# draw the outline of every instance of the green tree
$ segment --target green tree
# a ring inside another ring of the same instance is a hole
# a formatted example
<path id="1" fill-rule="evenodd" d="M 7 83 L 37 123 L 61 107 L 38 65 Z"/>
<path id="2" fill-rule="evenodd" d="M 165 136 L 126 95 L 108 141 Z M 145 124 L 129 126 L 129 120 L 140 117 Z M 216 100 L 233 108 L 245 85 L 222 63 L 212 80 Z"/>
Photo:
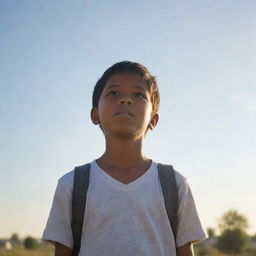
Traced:
<path id="1" fill-rule="evenodd" d="M 232 209 L 223 214 L 219 221 L 219 228 L 221 232 L 225 231 L 226 230 L 230 230 L 239 229 L 245 231 L 248 227 L 248 220 L 245 215 L 240 214 L 236 209 Z"/>
<path id="2" fill-rule="evenodd" d="M 208 226 L 207 231 L 208 235 L 210 238 L 215 236 L 215 230 L 213 228 L 209 227 Z"/>
<path id="3" fill-rule="evenodd" d="M 18 243 L 20 241 L 19 237 L 17 233 L 13 233 L 11 236 L 10 241 L 12 241 L 14 243 Z"/>
<path id="4" fill-rule="evenodd" d="M 219 228 L 222 234 L 218 237 L 217 244 L 218 249 L 225 253 L 231 253 L 235 254 L 242 253 L 247 247 L 249 239 L 249 237 L 246 233 L 246 229 L 248 228 L 248 222 L 247 217 L 241 214 L 236 210 L 232 209 L 223 214 L 219 221 Z"/>
<path id="5" fill-rule="evenodd" d="M 27 249 L 35 249 L 39 248 L 39 244 L 38 240 L 32 237 L 29 236 L 25 238 L 24 243 L 24 247 Z"/>
<path id="6" fill-rule="evenodd" d="M 218 239 L 217 244 L 217 248 L 223 252 L 225 253 L 234 254 L 238 254 L 242 253 L 247 249 L 248 243 L 248 235 L 243 231 L 239 229 L 234 229 L 230 230 L 228 229 L 224 231 Z"/>

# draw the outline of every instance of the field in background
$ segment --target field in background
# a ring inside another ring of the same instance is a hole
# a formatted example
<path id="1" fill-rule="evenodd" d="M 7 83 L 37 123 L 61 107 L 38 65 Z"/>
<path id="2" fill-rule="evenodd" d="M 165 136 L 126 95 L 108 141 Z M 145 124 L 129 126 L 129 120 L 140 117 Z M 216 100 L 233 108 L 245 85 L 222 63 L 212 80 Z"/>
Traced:
<path id="1" fill-rule="evenodd" d="M 247 252 L 240 254 L 226 254 L 221 252 L 215 248 L 213 247 L 205 248 L 207 247 L 200 247 L 196 245 L 194 247 L 195 256 L 256 256 L 256 249 L 248 249 Z"/>
<path id="2" fill-rule="evenodd" d="M 50 245 L 46 246 L 41 246 L 40 249 L 34 250 L 28 250 L 23 247 L 16 247 L 13 249 L 9 251 L 6 251 L 0 250 L 0 256 L 54 256 L 54 247 Z"/>
<path id="3" fill-rule="evenodd" d="M 25 249 L 22 247 L 17 247 L 10 251 L 6 251 L 0 250 L 0 256 L 54 256 L 54 249 L 53 247 L 49 245 L 50 246 L 41 246 L 40 249 L 34 250 L 29 250 Z M 201 248 L 201 249 L 196 246 L 195 247 L 195 256 L 254 256 L 256 255 L 256 251 L 255 250 L 241 255 L 237 255 L 225 254 L 221 253 L 216 249 L 212 248 L 204 249 Z"/>

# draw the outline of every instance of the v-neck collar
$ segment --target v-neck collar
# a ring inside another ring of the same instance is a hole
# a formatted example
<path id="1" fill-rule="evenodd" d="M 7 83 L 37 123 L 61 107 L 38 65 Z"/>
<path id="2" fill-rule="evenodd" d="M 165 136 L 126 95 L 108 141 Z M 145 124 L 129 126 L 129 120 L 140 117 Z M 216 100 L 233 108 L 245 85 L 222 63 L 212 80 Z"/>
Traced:
<path id="1" fill-rule="evenodd" d="M 95 159 L 92 163 L 92 169 L 96 170 L 99 175 L 104 179 L 113 185 L 118 187 L 122 189 L 129 190 L 140 184 L 145 181 L 149 177 L 153 170 L 154 170 L 155 164 L 152 160 L 152 162 L 150 166 L 146 171 L 145 173 L 144 173 L 139 177 L 133 181 L 127 184 L 121 182 L 117 180 L 104 171 L 97 163 Z"/>

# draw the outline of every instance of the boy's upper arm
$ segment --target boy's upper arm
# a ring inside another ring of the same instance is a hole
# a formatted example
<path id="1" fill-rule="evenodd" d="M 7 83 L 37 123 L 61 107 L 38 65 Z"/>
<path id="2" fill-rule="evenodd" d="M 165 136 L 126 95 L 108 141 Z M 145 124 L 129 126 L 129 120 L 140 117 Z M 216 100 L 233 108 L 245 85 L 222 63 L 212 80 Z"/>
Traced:
<path id="1" fill-rule="evenodd" d="M 45 229 L 43 235 L 42 239 L 51 242 L 49 243 L 55 244 L 59 243 L 69 248 L 73 248 L 73 239 L 71 227 L 71 194 L 72 188 L 66 184 L 60 179 L 56 188 L 53 200 L 51 209 Z"/>
<path id="2" fill-rule="evenodd" d="M 178 213 L 178 229 L 176 239 L 176 243 L 177 247 L 181 247 L 188 244 L 190 242 L 194 242 L 204 240 L 207 236 L 201 223 L 198 215 L 196 207 L 191 190 L 186 178 L 178 174 L 176 176 L 178 187 L 179 204 Z"/>
<path id="3" fill-rule="evenodd" d="M 55 245 L 55 256 L 72 256 L 72 250 L 64 245 L 61 244 L 56 242 Z"/>
<path id="4" fill-rule="evenodd" d="M 194 256 L 193 248 L 193 244 L 190 242 L 182 246 L 177 248 L 177 256 Z"/>

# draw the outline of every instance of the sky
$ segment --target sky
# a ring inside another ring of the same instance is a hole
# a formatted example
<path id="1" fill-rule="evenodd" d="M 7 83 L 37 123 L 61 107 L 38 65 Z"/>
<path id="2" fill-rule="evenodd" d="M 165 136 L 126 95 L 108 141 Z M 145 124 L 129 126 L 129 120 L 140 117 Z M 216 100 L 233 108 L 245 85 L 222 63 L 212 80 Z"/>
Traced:
<path id="1" fill-rule="evenodd" d="M 0 170 L 0 238 L 9 237 L 16 231 L 21 238 L 30 235 L 40 238 L 46 223 L 58 179 L 76 166 L 89 162 L 99 157 L 104 151 L 104 138 L 99 128 L 90 121 L 91 98 L 93 87 L 104 71 L 114 63 L 125 60 L 136 61 L 146 66 L 157 79 L 161 95 L 160 118 L 157 128 L 147 134 L 144 144 L 144 154 L 155 161 L 172 164 L 174 168 L 188 178 L 202 222 L 207 227 L 217 228 L 218 220 L 224 212 L 233 208 L 248 217 L 250 226 L 249 233 L 256 234 L 256 135 L 256 1 L 252 0 L 209 0 L 199 1 L 195 0 L 173 1 L 132 0 L 128 1 L 112 0 L 93 1 L 89 0 L 58 0 L 18 1 L 0 0 L 0 6 Z"/>

